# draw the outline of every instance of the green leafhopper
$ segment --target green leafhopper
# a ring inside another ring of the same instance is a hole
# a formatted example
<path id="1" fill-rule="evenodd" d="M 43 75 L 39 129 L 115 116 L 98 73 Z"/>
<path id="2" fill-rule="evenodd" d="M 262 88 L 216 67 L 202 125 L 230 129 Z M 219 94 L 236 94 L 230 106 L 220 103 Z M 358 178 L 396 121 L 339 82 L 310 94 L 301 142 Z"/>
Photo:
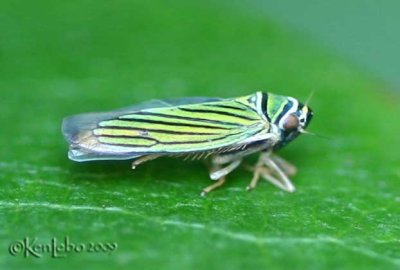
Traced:
<path id="1" fill-rule="evenodd" d="M 272 153 L 296 138 L 301 133 L 305 133 L 305 129 L 311 120 L 313 114 L 311 109 L 294 98 L 262 92 L 257 92 L 251 95 L 228 99 L 204 97 L 182 98 L 166 100 L 154 100 L 118 110 L 102 113 L 87 113 L 65 118 L 62 125 L 63 134 L 70 145 L 69 158 L 75 161 L 108 160 L 120 160 L 133 159 L 132 169 L 144 162 L 163 156 L 187 156 L 195 158 L 205 158 L 210 157 L 212 166 L 210 177 L 215 183 L 203 189 L 202 196 L 223 184 L 226 176 L 240 165 L 244 157 L 257 152 L 261 153 L 257 164 L 250 169 L 255 173 L 247 189 L 253 189 L 261 177 L 285 191 L 293 192 L 295 189 L 289 178 L 297 169 Z"/>

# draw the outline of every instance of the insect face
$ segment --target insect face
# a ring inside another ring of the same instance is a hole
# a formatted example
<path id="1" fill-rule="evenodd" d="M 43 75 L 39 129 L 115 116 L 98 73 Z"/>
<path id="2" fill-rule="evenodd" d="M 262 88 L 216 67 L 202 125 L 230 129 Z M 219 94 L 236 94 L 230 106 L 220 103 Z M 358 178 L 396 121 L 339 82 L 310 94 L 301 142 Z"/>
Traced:
<path id="1" fill-rule="evenodd" d="M 309 124 L 312 118 L 313 114 L 311 108 L 306 105 L 304 105 L 291 98 L 292 100 L 292 107 L 279 119 L 277 123 L 281 132 L 282 141 L 281 146 L 285 145 L 291 141 L 295 138 L 301 133 L 305 133 L 305 129 Z"/>

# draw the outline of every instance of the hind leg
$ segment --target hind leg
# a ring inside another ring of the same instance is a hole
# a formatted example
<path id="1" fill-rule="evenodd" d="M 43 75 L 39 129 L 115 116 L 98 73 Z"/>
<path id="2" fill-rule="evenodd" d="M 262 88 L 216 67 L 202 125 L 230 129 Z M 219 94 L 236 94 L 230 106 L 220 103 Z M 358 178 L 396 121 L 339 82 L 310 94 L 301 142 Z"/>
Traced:
<path id="1" fill-rule="evenodd" d="M 132 162 L 132 169 L 134 169 L 139 165 L 147 161 L 153 160 L 161 156 L 160 154 L 152 154 L 148 155 L 142 156 L 136 159 Z"/>

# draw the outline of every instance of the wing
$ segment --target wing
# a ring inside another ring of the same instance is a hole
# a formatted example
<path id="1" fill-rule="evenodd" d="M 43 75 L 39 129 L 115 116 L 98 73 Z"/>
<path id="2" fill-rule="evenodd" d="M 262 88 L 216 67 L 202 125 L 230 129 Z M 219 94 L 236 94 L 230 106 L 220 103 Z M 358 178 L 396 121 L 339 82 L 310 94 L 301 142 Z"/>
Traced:
<path id="1" fill-rule="evenodd" d="M 185 98 L 175 98 L 160 100 L 153 100 L 145 102 L 131 106 L 126 107 L 113 111 L 114 112 L 119 112 L 117 113 L 123 112 L 127 113 L 129 112 L 133 112 L 146 109 L 153 109 L 157 108 L 177 106 L 184 105 L 197 104 L 202 103 L 219 101 L 223 100 L 222 98 L 206 97 L 189 97 Z"/>
<path id="2" fill-rule="evenodd" d="M 248 102 L 248 97 L 237 99 L 190 98 L 161 101 L 153 101 L 126 108 L 108 113 L 94 113 L 75 116 L 65 119 L 63 125 L 63 131 L 66 139 L 71 143 L 69 157 L 74 160 L 81 161 L 103 159 L 129 159 L 153 153 L 170 154 L 187 153 L 212 150 L 241 145 L 259 137 L 268 130 L 269 124 L 262 120 L 254 104 Z"/>

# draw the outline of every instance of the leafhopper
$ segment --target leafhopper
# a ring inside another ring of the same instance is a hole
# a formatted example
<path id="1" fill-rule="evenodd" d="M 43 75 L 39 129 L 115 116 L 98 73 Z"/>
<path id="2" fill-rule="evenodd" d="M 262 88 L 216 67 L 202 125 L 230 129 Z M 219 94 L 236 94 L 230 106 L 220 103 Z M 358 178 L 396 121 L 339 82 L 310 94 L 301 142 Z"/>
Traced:
<path id="1" fill-rule="evenodd" d="M 65 118 L 62 125 L 63 134 L 70 145 L 68 155 L 70 159 L 78 162 L 98 160 L 133 160 L 132 165 L 133 169 L 142 163 L 163 156 L 183 156 L 197 158 L 210 158 L 211 164 L 210 178 L 216 182 L 202 190 L 203 196 L 224 183 L 227 175 L 237 168 L 246 156 L 256 153 L 261 153 L 255 166 L 250 168 L 254 174 L 247 190 L 255 188 L 259 179 L 263 178 L 285 191 L 292 192 L 296 190 L 289 177 L 296 173 L 295 167 L 273 153 L 303 133 L 311 120 L 314 112 L 295 98 L 257 91 L 255 94 L 234 98 L 225 98 L 199 97 L 164 100 L 154 100 L 129 107 L 109 112 L 81 114 Z"/>

